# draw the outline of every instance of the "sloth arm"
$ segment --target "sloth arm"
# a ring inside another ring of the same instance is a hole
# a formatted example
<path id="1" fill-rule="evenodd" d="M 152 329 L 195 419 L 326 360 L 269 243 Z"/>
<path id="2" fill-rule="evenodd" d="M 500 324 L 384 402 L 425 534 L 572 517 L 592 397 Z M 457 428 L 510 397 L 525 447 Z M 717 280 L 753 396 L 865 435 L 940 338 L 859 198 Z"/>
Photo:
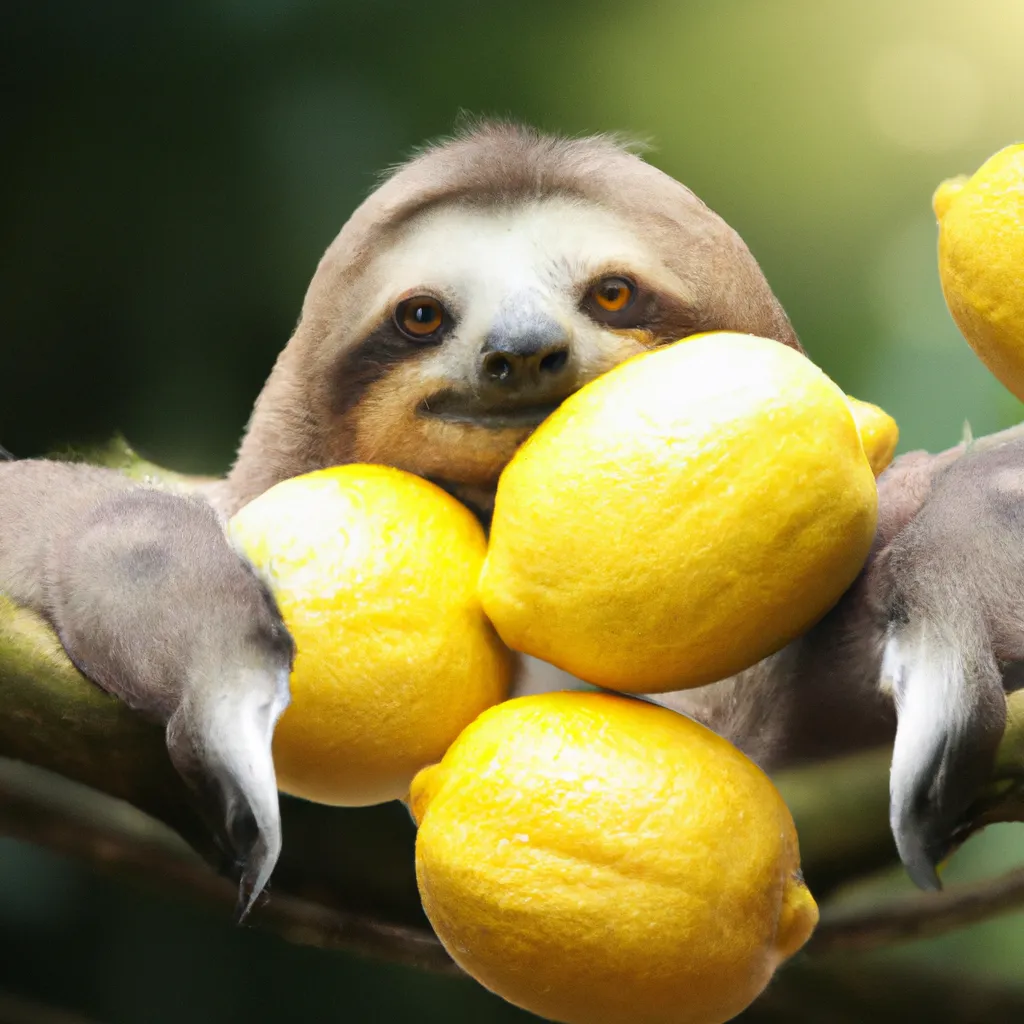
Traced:
<path id="1" fill-rule="evenodd" d="M 54 629 L 71 661 L 93 682 L 166 727 L 167 748 L 173 764 L 198 797 L 198 804 L 240 878 L 240 912 L 244 914 L 267 882 L 281 846 L 278 800 L 270 744 L 275 722 L 287 703 L 292 644 L 268 591 L 228 543 L 221 520 L 204 498 L 174 494 L 133 483 L 114 471 L 52 460 L 0 461 L 0 593 L 43 616 Z"/>

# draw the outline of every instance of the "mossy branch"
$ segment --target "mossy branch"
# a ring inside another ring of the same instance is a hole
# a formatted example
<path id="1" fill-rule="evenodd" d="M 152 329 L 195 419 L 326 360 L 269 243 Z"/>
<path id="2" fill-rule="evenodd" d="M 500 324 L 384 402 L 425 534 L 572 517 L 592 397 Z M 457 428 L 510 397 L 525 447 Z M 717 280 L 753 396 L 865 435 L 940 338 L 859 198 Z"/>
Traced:
<path id="1" fill-rule="evenodd" d="M 48 626 L 35 615 L 0 599 L 0 757 L 10 759 L 0 764 L 0 830 L 138 877 L 150 877 L 230 910 L 233 888 L 193 854 L 220 868 L 219 854 L 167 756 L 161 730 L 97 688 L 73 668 Z M 346 947 L 439 970 L 453 970 L 421 912 L 413 872 L 413 825 L 400 805 L 351 811 L 327 808 L 283 798 L 285 848 L 271 889 L 253 919 L 294 941 Z M 896 861 L 888 823 L 888 750 L 872 752 L 781 773 L 776 780 L 798 823 L 805 876 L 820 900 L 838 886 Z M 809 949 L 862 948 L 939 932 L 1024 904 L 1024 871 L 992 882 L 855 911 L 824 904 L 821 926 Z M 995 773 L 963 825 L 958 840 L 994 821 L 1024 820 L 1024 693 L 1009 697 L 1010 714 Z M 89 457 L 139 478 L 186 490 L 206 481 L 168 473 L 137 458 L 122 441 Z M 73 800 L 60 786 L 75 786 Z M 26 764 L 53 774 L 27 772 Z"/>

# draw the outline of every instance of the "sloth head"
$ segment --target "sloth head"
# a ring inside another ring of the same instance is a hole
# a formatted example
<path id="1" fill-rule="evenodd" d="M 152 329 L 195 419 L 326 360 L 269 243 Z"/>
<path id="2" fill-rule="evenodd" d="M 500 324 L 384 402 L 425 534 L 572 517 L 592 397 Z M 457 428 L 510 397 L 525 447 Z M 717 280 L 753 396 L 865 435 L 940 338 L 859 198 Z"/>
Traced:
<path id="1" fill-rule="evenodd" d="M 501 470 L 524 439 L 561 401 L 589 381 L 641 350 L 704 331 L 735 329 L 800 347 L 789 321 L 741 238 L 686 188 L 607 137 L 565 140 L 507 124 L 490 124 L 428 149 L 393 172 L 355 212 L 322 258 L 306 296 L 299 323 L 257 403 L 229 485 L 234 507 L 284 478 L 333 464 L 358 461 L 388 464 L 432 479 L 486 510 Z"/>

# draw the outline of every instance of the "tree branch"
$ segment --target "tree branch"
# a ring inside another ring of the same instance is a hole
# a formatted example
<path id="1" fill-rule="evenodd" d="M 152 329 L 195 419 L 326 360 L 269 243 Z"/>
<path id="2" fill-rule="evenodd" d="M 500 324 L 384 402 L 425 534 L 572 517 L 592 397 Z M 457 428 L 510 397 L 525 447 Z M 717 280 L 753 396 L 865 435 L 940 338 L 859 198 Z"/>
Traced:
<path id="1" fill-rule="evenodd" d="M 235 897 L 231 885 L 206 867 L 188 847 L 217 868 L 224 867 L 188 791 L 169 763 L 160 726 L 144 720 L 81 676 L 68 661 L 53 633 L 37 616 L 0 599 L 0 755 L 53 773 L 61 779 L 29 784 L 9 762 L 0 773 L 0 830 L 138 878 L 155 877 L 226 911 Z M 285 846 L 270 895 L 252 919 L 294 941 L 350 948 L 439 970 L 454 969 L 430 931 L 419 903 L 413 868 L 414 827 L 399 804 L 353 811 L 322 807 L 282 797 Z M 872 752 L 780 773 L 776 780 L 798 824 L 805 875 L 819 899 L 843 883 L 896 861 L 888 823 L 888 750 Z M 859 911 L 826 904 L 814 950 L 855 949 L 941 932 L 1019 905 L 1024 899 L 1024 871 L 987 883 Z M 1024 693 L 1009 697 L 1010 714 L 995 773 L 961 828 L 958 841 L 993 821 L 1024 820 Z M 90 458 L 176 489 L 190 489 L 203 481 L 168 473 L 140 460 L 121 442 Z M 973 442 L 990 446 L 1024 431 L 1024 427 Z M 59 793 L 70 779 L 97 792 L 76 787 L 73 800 Z"/>
<path id="2" fill-rule="evenodd" d="M 840 903 L 823 907 L 820 923 L 807 948 L 809 952 L 862 951 L 939 935 L 1024 907 L 1024 866 L 991 879 L 956 886 L 938 893 L 917 895 L 865 907 L 846 907 Z M 781 779 L 784 795 L 796 802 L 802 850 L 808 837 L 812 861 L 820 870 L 832 863 L 841 864 L 844 856 L 863 864 L 881 856 L 885 845 L 880 830 L 881 801 L 872 796 L 868 778 L 879 773 L 881 757 L 870 753 L 858 762 L 822 766 L 824 782 L 838 768 L 831 782 L 851 786 L 842 803 L 853 808 L 856 825 L 836 833 L 821 833 L 820 828 L 828 825 L 829 810 L 816 806 L 814 793 L 801 793 L 803 773 L 796 773 L 789 779 Z M 1009 696 L 1007 724 L 991 781 L 968 811 L 955 837 L 956 846 L 989 824 L 1024 820 L 1024 689 Z"/>
<path id="3" fill-rule="evenodd" d="M 933 937 L 985 920 L 995 915 L 1012 912 L 1024 906 L 1024 868 L 1018 868 L 993 879 L 954 887 L 937 894 L 923 894 L 890 901 L 882 905 L 865 908 L 848 908 L 841 905 L 824 907 L 818 927 L 807 947 L 809 953 L 844 951 L 864 951 L 898 943 Z"/>
<path id="4" fill-rule="evenodd" d="M 207 856 L 212 856 L 212 839 L 194 808 L 189 791 L 172 766 L 167 756 L 161 726 L 146 721 L 86 679 L 71 665 L 55 635 L 39 617 L 0 596 L 0 701 L 5 712 L 0 717 L 0 755 L 37 765 L 131 803 L 172 828 Z"/>
<path id="5" fill-rule="evenodd" d="M 803 870 L 809 886 L 819 899 L 849 881 L 894 863 L 898 857 L 889 824 L 889 795 L 888 784 L 891 749 L 880 749 L 782 771 L 775 775 L 774 780 L 792 813 L 798 829 Z"/>
<path id="6" fill-rule="evenodd" d="M 63 854 L 86 859 L 102 871 L 145 884 L 156 881 L 230 916 L 237 898 L 236 887 L 224 877 L 214 873 L 175 832 L 126 804 L 65 779 L 13 761 L 0 759 L 0 829 L 9 836 L 42 845 Z M 276 932 L 291 942 L 323 948 L 344 949 L 442 973 L 460 974 L 428 927 L 389 924 L 367 915 L 334 908 L 284 893 L 275 886 L 249 917 L 250 924 Z"/>
<path id="7" fill-rule="evenodd" d="M 171 885 L 197 902 L 230 915 L 236 899 L 232 885 L 212 873 L 177 835 L 129 806 L 67 780 L 15 762 L 0 760 L 0 828 L 20 838 L 41 843 L 64 854 L 87 859 L 97 868 L 144 886 Z M 961 1024 L 966 1020 L 1024 1020 L 1024 994 L 972 979 L 939 975 L 904 966 L 897 969 L 802 956 L 779 973 L 767 991 L 738 1020 L 744 1024 L 816 1024 L 823 1020 L 851 1023 L 869 1018 L 881 1022 L 926 1018 L 931 1024 Z M 276 885 L 249 918 L 250 925 L 280 934 L 288 942 L 330 949 L 343 949 L 453 976 L 460 973 L 427 928 L 389 926 L 370 916 L 339 911 L 282 893 Z M 43 1021 L 42 1009 L 0 996 L 0 1018 L 12 1006 L 11 1021 Z M 52 1024 L 87 1024 L 54 1010 Z M 817 953 L 858 946 L 826 943 L 814 946 Z"/>
<path id="8" fill-rule="evenodd" d="M 813 960 L 801 956 L 778 972 L 766 991 L 736 1020 L 737 1024 L 862 1024 L 865 1020 L 880 1024 L 894 1024 L 917 1020 L 935 1024 L 976 1024 L 1024 1020 L 1024 997 L 1019 988 L 952 972 L 921 969 L 908 964 L 890 965 L 865 964 L 847 957 L 820 958 Z"/>

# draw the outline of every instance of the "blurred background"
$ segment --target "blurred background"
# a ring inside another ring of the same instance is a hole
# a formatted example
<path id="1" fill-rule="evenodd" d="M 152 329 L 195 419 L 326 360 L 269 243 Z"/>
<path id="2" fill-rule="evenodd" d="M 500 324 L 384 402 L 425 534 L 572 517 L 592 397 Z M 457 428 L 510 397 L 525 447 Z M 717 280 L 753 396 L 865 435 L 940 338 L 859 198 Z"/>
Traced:
<path id="1" fill-rule="evenodd" d="M 459 111 L 510 116 L 565 133 L 619 130 L 651 142 L 649 160 L 689 185 L 744 235 L 785 305 L 808 351 L 849 392 L 882 405 L 901 422 L 903 449 L 956 444 L 965 420 L 980 434 L 1020 421 L 1023 411 L 974 358 L 945 311 L 937 277 L 931 193 L 941 178 L 974 169 L 993 151 L 1024 136 L 1024 4 L 1010 0 L 971 5 L 949 0 L 638 2 L 520 0 L 516 3 L 283 0 L 179 0 L 175 2 L 8 0 L 0 8 L 0 113 L 5 141 L 0 169 L 0 443 L 22 456 L 124 433 L 143 455 L 180 470 L 221 473 L 227 466 L 257 392 L 296 319 L 306 284 L 323 249 L 384 168 L 452 126 Z M 0 838 L 0 989 L 110 1022 L 416 1021 L 527 1021 L 473 984 L 290 945 L 275 937 L 243 930 L 155 890 L 130 888 L 39 850 Z M 922 964 L 1024 987 L 1024 917 L 1019 914 L 872 958 Z M 950 878 L 981 877 L 1024 859 L 1024 827 L 1004 826 L 973 841 L 955 860 Z M 896 874 L 880 884 L 903 891 L 907 884 Z"/>

